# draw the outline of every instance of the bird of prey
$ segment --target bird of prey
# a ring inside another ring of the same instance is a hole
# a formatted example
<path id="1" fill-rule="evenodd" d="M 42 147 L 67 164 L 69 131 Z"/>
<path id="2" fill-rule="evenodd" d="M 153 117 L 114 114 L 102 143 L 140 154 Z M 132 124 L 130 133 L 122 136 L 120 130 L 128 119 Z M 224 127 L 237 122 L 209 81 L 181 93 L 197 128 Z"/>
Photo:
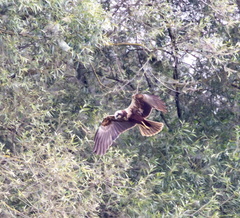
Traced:
<path id="1" fill-rule="evenodd" d="M 121 110 L 116 111 L 114 115 L 110 115 L 104 118 L 94 137 L 95 145 L 93 151 L 94 152 L 99 155 L 104 155 L 112 144 L 114 140 L 116 140 L 120 134 L 129 129 L 137 125 L 139 127 L 140 131 L 143 136 L 152 136 L 160 132 L 163 128 L 164 124 L 160 122 L 151 121 L 146 119 L 150 114 L 152 109 L 153 108 L 163 112 L 167 111 L 164 103 L 159 97 L 155 95 L 141 94 L 136 94 L 132 96 L 132 101 L 128 108 Z"/>

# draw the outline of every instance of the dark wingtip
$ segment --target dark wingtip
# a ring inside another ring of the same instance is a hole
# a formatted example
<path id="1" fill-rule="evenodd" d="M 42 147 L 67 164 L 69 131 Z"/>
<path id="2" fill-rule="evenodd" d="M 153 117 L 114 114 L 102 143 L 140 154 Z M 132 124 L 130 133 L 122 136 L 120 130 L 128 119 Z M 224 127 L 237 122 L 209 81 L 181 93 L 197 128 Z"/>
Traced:
<path id="1" fill-rule="evenodd" d="M 94 153 L 98 155 L 102 155 L 101 156 L 106 154 L 107 152 L 107 151 L 112 144 L 113 141 L 109 137 L 108 135 L 105 135 L 105 137 L 98 134 L 97 133 L 99 132 L 97 132 L 94 138 L 95 143 L 94 147 L 93 152 Z"/>
<path id="2" fill-rule="evenodd" d="M 156 105 L 156 109 L 163 112 L 164 113 L 168 112 L 167 111 L 167 107 L 164 101 L 161 100 L 159 96 L 155 95 L 149 95 L 152 96 L 153 100 L 154 100 Z"/>

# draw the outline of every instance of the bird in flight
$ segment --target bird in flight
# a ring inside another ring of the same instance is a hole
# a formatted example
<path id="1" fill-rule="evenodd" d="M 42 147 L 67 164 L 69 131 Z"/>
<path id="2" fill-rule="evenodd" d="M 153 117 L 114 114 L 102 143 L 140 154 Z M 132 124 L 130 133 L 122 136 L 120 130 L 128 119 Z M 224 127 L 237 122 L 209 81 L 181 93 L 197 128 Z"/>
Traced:
<path id="1" fill-rule="evenodd" d="M 110 115 L 104 118 L 94 137 L 95 144 L 94 147 L 93 152 L 99 155 L 104 155 L 112 144 L 119 136 L 122 133 L 127 130 L 132 128 L 137 125 L 140 131 L 143 136 L 152 136 L 158 133 L 163 129 L 164 125 L 162 122 L 151 121 L 146 119 L 150 114 L 152 109 L 153 108 L 163 112 L 167 112 L 165 104 L 159 97 L 155 95 L 141 94 L 136 94 L 132 96 L 132 101 L 128 108 L 121 110 L 116 111 L 114 115 Z"/>

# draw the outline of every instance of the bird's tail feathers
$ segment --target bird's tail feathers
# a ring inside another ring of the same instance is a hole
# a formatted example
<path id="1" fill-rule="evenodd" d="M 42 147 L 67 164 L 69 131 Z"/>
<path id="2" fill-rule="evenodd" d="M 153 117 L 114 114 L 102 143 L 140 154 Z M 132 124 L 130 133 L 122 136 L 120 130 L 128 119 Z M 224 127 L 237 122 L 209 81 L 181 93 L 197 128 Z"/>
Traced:
<path id="1" fill-rule="evenodd" d="M 143 137 L 144 136 L 152 136 L 158 133 L 163 130 L 164 124 L 161 122 L 152 121 L 144 119 L 141 124 L 138 125 L 141 133 Z"/>

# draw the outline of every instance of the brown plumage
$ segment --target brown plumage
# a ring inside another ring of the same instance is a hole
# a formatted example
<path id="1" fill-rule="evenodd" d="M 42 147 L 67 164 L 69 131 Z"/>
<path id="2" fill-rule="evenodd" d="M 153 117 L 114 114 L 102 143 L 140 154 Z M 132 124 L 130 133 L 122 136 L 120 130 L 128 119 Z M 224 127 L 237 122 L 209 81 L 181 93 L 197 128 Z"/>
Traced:
<path id="1" fill-rule="evenodd" d="M 104 155 L 112 144 L 114 140 L 116 140 L 120 134 L 129 129 L 134 127 L 134 126 L 138 125 L 140 131 L 143 136 L 152 136 L 160 132 L 163 128 L 164 124 L 160 122 L 151 121 L 146 119 L 150 114 L 152 109 L 153 108 L 163 112 L 167 111 L 164 103 L 158 96 L 145 94 L 136 94 L 132 96 L 132 101 L 129 107 L 123 110 L 116 111 L 114 115 L 107 116 L 102 122 L 94 137 L 95 145 L 93 151 L 94 152 L 99 155 Z"/>

